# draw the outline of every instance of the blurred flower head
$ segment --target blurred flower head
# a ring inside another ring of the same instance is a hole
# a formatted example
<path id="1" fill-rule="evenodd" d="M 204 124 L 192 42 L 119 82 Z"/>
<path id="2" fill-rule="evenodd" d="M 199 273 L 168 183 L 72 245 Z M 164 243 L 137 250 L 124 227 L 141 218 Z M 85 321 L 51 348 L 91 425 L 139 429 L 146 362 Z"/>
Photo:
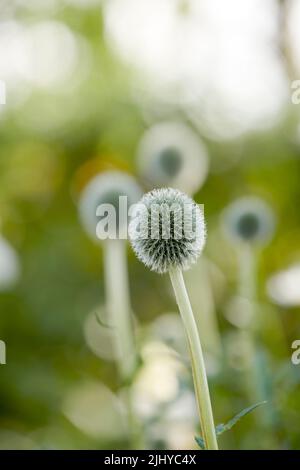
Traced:
<path id="1" fill-rule="evenodd" d="M 186 338 L 185 333 L 182 327 L 182 322 L 180 317 L 177 312 L 175 313 L 169 312 L 163 314 L 158 317 L 153 321 L 149 330 L 149 337 L 153 340 L 159 341 L 164 343 L 167 347 L 171 348 L 182 357 L 188 357 L 188 351 L 186 343 Z"/>
<path id="2" fill-rule="evenodd" d="M 277 273 L 270 277 L 267 283 L 267 290 L 268 294 L 273 301 L 278 304 L 282 306 L 291 307 L 300 306 L 300 263 L 291 266 L 284 270 Z"/>
<path id="3" fill-rule="evenodd" d="M 83 327 L 83 331 L 86 343 L 90 350 L 97 356 L 102 359 L 112 361 L 116 360 L 115 339 L 114 340 L 115 330 L 108 322 L 107 308 L 104 306 L 99 306 L 89 313 L 85 319 Z"/>
<path id="4" fill-rule="evenodd" d="M 142 349 L 141 353 L 143 361 L 143 365 L 139 370 L 134 382 L 132 391 L 134 400 L 133 401 L 136 412 L 144 418 L 151 417 L 156 413 L 160 406 L 176 399 L 180 389 L 179 376 L 184 368 L 174 353 L 175 351 L 159 341 L 147 343 Z"/>
<path id="5" fill-rule="evenodd" d="M 274 232 L 275 226 L 275 218 L 271 208 L 270 208 L 266 202 L 256 197 L 244 197 L 233 202 L 226 208 L 223 214 L 223 224 L 224 230 L 229 239 L 234 242 L 244 242 L 262 244 L 262 245 L 268 242 L 271 238 Z"/>
<path id="6" fill-rule="evenodd" d="M 108 171 L 97 175 L 89 182 L 82 192 L 79 203 L 79 213 L 82 224 L 87 233 L 93 238 L 96 239 L 96 229 L 98 221 L 96 214 L 97 207 L 103 204 L 110 204 L 116 209 L 116 213 L 118 216 L 119 202 L 119 196 L 127 196 L 127 205 L 129 207 L 137 202 L 141 196 L 142 192 L 139 186 L 134 178 L 128 174 L 116 171 Z M 119 218 L 117 218 L 117 225 L 124 223 L 126 223 Z"/>
<path id="7" fill-rule="evenodd" d="M 146 131 L 140 142 L 137 155 L 137 162 L 140 174 L 148 187 L 159 186 L 171 186 L 192 195 L 203 185 L 207 176 L 209 164 L 208 159 L 208 155 L 204 146 L 198 137 L 189 127 L 182 123 L 170 122 L 165 122 L 154 125 Z"/>
<path id="8" fill-rule="evenodd" d="M 110 389 L 100 382 L 88 381 L 79 384 L 76 388 L 70 390 L 65 399 L 62 406 L 62 412 L 73 425 L 89 436 L 96 439 L 118 440 L 125 436 L 127 431 L 124 409 L 121 401 L 117 396 L 112 393 Z"/>
<path id="9" fill-rule="evenodd" d="M 191 199 L 183 193 L 177 190 L 168 188 L 151 191 L 145 195 L 140 202 L 140 209 L 129 225 L 129 234 L 133 249 L 137 256 L 148 268 L 159 273 L 165 273 L 173 267 L 179 267 L 182 269 L 187 269 L 195 262 L 202 251 L 204 246 L 206 233 L 204 217 L 202 209 Z M 137 226 L 140 230 L 136 231 Z"/>
<path id="10" fill-rule="evenodd" d="M 252 303 L 247 298 L 239 296 L 235 296 L 229 300 L 229 302 L 225 305 L 224 314 L 225 317 L 234 327 L 242 329 L 248 328 L 251 323 L 253 319 L 253 307 Z"/>

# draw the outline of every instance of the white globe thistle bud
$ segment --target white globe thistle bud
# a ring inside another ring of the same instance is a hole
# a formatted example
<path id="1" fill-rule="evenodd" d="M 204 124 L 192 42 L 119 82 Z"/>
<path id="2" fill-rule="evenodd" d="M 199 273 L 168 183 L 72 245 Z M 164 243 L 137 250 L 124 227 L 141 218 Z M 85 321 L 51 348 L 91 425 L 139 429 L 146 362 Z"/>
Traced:
<path id="1" fill-rule="evenodd" d="M 273 212 L 266 202 L 256 197 L 244 197 L 234 202 L 226 208 L 223 214 L 223 225 L 225 233 L 232 241 L 265 244 L 271 239 L 275 228 L 275 218 Z"/>
<path id="2" fill-rule="evenodd" d="M 140 199 L 142 192 L 134 177 L 130 176 L 129 174 L 117 171 L 107 171 L 97 175 L 87 184 L 82 193 L 79 202 L 79 213 L 82 224 L 86 231 L 92 238 L 96 239 L 96 231 L 99 220 L 96 213 L 98 207 L 103 204 L 109 204 L 113 206 L 116 211 L 116 221 L 118 230 L 124 228 L 119 226 L 127 223 L 127 212 L 129 207 Z M 120 220 L 119 215 L 119 196 L 127 196 L 126 214 Z"/>
<path id="3" fill-rule="evenodd" d="M 197 259 L 204 247 L 206 234 L 204 217 L 202 209 L 193 200 L 183 193 L 178 190 L 170 188 L 152 190 L 144 196 L 136 208 L 136 213 L 129 225 L 129 235 L 133 249 L 139 259 L 150 269 L 159 273 L 166 273 L 172 268 L 188 269 Z"/>
<path id="4" fill-rule="evenodd" d="M 203 184 L 207 176 L 209 164 L 207 152 L 204 146 L 198 137 L 189 127 L 182 123 L 170 122 L 164 122 L 153 126 L 144 134 L 138 147 L 137 158 L 137 164 L 142 178 L 149 187 L 158 186 L 171 186 L 187 193 L 191 195 L 198 191 Z"/>

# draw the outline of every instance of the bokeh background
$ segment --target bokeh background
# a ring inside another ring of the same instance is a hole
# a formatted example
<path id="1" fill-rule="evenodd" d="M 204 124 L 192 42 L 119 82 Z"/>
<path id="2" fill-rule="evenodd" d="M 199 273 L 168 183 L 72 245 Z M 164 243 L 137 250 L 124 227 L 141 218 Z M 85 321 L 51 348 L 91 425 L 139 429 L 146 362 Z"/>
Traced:
<path id="1" fill-rule="evenodd" d="M 82 189 L 95 174 L 108 170 L 124 171 L 134 175 L 144 191 L 149 188 L 138 170 L 137 155 L 145 132 L 161 122 L 181 123 L 197 135 L 209 158 L 209 173 L 194 198 L 204 205 L 209 235 L 202 261 L 185 276 L 195 310 L 206 313 L 214 344 L 210 343 L 205 320 L 200 323 L 216 423 L 225 422 L 242 409 L 264 398 L 268 403 L 245 418 L 219 439 L 221 448 L 250 449 L 300 449 L 300 366 L 291 364 L 292 342 L 300 337 L 300 105 L 292 104 L 292 82 L 300 77 L 300 2 L 291 0 L 0 0 L 0 79 L 6 83 L 6 104 L 0 107 L 0 339 L 6 342 L 6 365 L 0 365 L 0 449 L 111 449 L 135 447 L 129 437 L 123 385 L 118 377 L 112 346 L 112 329 L 98 319 L 106 309 L 102 248 L 85 233 L 78 216 L 78 200 Z M 143 447 L 158 449 L 197 448 L 194 438 L 199 432 L 184 334 L 167 275 L 163 277 L 147 271 L 128 248 L 128 270 L 140 364 L 130 386 Z M 270 204 L 278 222 L 272 240 L 256 254 L 256 300 L 239 295 L 238 253 L 221 231 L 221 213 L 230 202 L 246 195 L 256 195 Z M 250 303 L 256 312 L 257 357 L 259 374 L 258 397 L 247 389 L 251 372 L 244 353 L 247 348 L 243 334 Z"/>

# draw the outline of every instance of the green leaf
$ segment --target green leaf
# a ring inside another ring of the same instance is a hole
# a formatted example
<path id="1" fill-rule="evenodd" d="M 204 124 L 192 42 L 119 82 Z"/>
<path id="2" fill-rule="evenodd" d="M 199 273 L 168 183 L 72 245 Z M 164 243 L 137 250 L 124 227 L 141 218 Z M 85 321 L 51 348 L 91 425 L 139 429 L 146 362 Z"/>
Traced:
<path id="1" fill-rule="evenodd" d="M 198 445 L 201 449 L 201 450 L 205 450 L 205 445 L 204 441 L 202 437 L 199 437 L 195 436 L 195 440 Z"/>
<path id="2" fill-rule="evenodd" d="M 257 408 L 268 402 L 264 401 L 255 404 L 251 406 L 244 409 L 232 418 L 228 423 L 224 424 L 223 423 L 219 424 L 216 428 L 216 432 L 217 436 L 218 436 L 229 430 L 241 419 L 245 416 L 253 411 Z"/>
<path id="3" fill-rule="evenodd" d="M 225 432 L 229 430 L 241 419 L 245 416 L 253 411 L 257 408 L 268 402 L 264 401 L 255 404 L 251 406 L 244 409 L 236 415 L 229 421 L 226 424 L 222 423 L 217 426 L 216 425 L 215 431 L 216 429 L 216 435 L 219 436 Z M 205 443 L 203 438 L 199 436 L 195 436 L 195 440 L 199 447 L 203 450 L 205 450 Z"/>

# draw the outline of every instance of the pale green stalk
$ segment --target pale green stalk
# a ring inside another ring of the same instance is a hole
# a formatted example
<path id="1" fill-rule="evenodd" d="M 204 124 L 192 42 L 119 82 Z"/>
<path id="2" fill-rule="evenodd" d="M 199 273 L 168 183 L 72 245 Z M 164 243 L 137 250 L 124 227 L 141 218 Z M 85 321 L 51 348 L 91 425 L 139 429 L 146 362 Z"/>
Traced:
<path id="1" fill-rule="evenodd" d="M 248 346 L 245 352 L 245 362 L 249 368 L 246 372 L 245 380 L 246 390 L 250 400 L 257 401 L 267 400 L 270 402 L 268 407 L 264 408 L 257 418 L 264 424 L 273 423 L 276 418 L 277 414 L 272 404 L 273 400 L 272 394 L 266 387 L 269 371 L 264 371 L 265 364 L 262 368 L 257 339 L 257 332 L 258 328 L 263 328 L 264 325 L 263 312 L 257 312 L 257 284 L 256 286 L 258 253 L 253 246 L 246 244 L 240 247 L 239 256 L 239 266 L 240 274 L 239 294 L 248 300 L 250 311 L 250 322 L 248 326 L 240 331 L 240 334 L 244 339 Z"/>
<path id="2" fill-rule="evenodd" d="M 201 344 L 195 320 L 190 302 L 183 277 L 182 272 L 180 268 L 172 268 L 169 273 L 176 298 L 188 339 L 191 355 L 195 391 L 200 419 L 201 428 L 206 449 L 211 450 L 217 450 L 218 448 L 210 396 L 207 379 L 203 355 Z"/>
<path id="3" fill-rule="evenodd" d="M 115 348 L 120 376 L 124 381 L 130 380 L 137 366 L 137 356 L 134 338 L 132 316 L 129 295 L 129 289 L 126 250 L 126 241 L 117 239 L 113 240 L 107 239 L 103 245 L 104 251 L 104 257 L 106 289 L 106 299 L 108 312 L 110 316 L 114 332 L 115 344 Z"/>
<path id="4" fill-rule="evenodd" d="M 111 240 L 109 239 L 104 242 L 104 259 L 107 309 L 110 316 L 115 340 L 115 350 L 119 373 L 122 380 L 126 385 L 124 392 L 128 416 L 128 422 L 133 448 L 140 448 L 142 444 L 142 436 L 140 428 L 140 423 L 135 415 L 131 398 L 129 386 L 138 365 L 138 357 L 135 344 L 132 313 L 130 301 L 126 249 L 126 241 L 118 239 Z"/>
<path id="5" fill-rule="evenodd" d="M 249 324 L 245 327 L 240 329 L 240 334 L 247 346 L 244 351 L 245 356 L 244 361 L 248 366 L 244 383 L 246 387 L 249 399 L 259 401 L 265 398 L 260 395 L 259 377 L 256 371 L 255 359 L 256 353 L 256 344 L 254 332 L 256 325 L 256 258 L 251 245 L 249 244 L 242 244 L 239 248 L 238 254 L 239 270 L 239 285 L 238 290 L 240 296 L 248 301 L 249 315 L 250 315 Z"/>
<path id="6" fill-rule="evenodd" d="M 256 259 L 256 253 L 252 251 L 255 249 L 249 244 L 242 244 L 239 248 L 238 256 L 239 268 L 239 295 L 244 298 L 245 298 L 251 302 L 252 305 L 256 300 L 256 277 L 257 272 Z M 252 313 L 254 314 L 254 310 Z"/>
<path id="7" fill-rule="evenodd" d="M 189 291 L 192 304 L 195 304 L 197 299 L 201 298 L 201 313 L 195 312 L 195 320 L 200 334 L 201 330 L 206 332 L 202 340 L 203 344 L 203 349 L 212 355 L 220 362 L 222 358 L 222 342 L 216 313 L 215 302 L 211 282 L 208 271 L 209 269 L 208 261 L 202 257 L 194 268 L 188 271 L 186 275 L 186 281 Z M 197 282 L 193 279 L 196 278 Z"/>

